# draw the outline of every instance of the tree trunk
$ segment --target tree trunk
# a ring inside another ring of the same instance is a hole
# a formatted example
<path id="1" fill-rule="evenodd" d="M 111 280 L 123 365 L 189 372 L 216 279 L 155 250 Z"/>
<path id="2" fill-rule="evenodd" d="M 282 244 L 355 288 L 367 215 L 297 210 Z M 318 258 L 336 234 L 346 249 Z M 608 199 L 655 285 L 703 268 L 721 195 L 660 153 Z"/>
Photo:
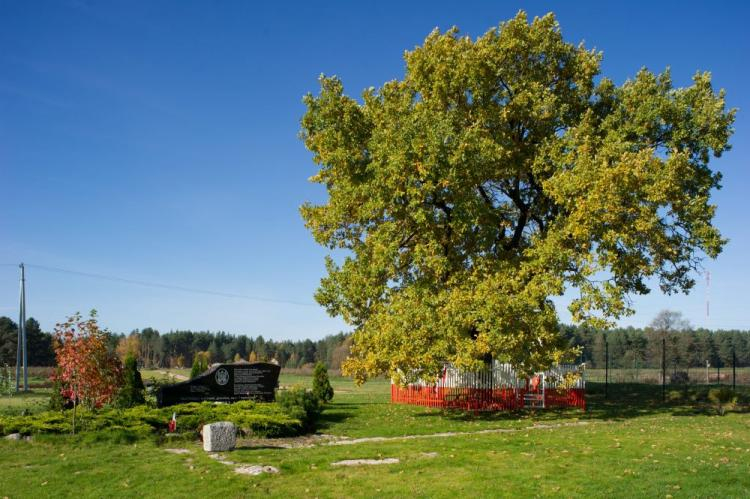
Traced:
<path id="1" fill-rule="evenodd" d="M 73 408 L 72 429 L 72 433 L 75 434 L 76 417 L 77 403 L 77 396 L 75 392 L 74 391 L 73 398 Z"/>

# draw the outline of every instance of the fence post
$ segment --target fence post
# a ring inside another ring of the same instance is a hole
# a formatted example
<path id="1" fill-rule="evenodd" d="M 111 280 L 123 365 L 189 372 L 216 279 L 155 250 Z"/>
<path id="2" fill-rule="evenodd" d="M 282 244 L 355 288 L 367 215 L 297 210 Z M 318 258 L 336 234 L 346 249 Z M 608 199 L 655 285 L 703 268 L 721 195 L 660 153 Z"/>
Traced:
<path id="1" fill-rule="evenodd" d="M 605 338 L 605 399 L 609 398 L 608 397 L 608 371 L 609 363 L 608 346 L 608 342 Z"/>
<path id="2" fill-rule="evenodd" d="M 664 337 L 662 340 L 662 399 L 664 403 L 666 399 L 666 340 Z"/>
<path id="3" fill-rule="evenodd" d="M 709 360 L 706 360 L 706 385 L 710 385 L 709 372 L 710 363 Z"/>
<path id="4" fill-rule="evenodd" d="M 732 390 L 736 392 L 736 361 L 735 348 L 733 344 L 732 351 Z"/>
<path id="5" fill-rule="evenodd" d="M 721 384 L 720 377 L 720 367 L 721 359 L 717 357 L 717 384 Z"/>

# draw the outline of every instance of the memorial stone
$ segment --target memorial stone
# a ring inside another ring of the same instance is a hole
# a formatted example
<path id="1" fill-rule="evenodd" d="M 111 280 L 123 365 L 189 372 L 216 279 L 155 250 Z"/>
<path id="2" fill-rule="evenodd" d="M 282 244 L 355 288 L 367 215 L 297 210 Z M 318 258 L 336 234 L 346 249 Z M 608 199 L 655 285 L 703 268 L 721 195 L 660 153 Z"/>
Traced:
<path id="1" fill-rule="evenodd" d="M 190 380 L 162 387 L 157 394 L 157 406 L 162 407 L 183 403 L 208 401 L 221 402 L 234 402 L 242 400 L 274 401 L 280 370 L 280 366 L 269 363 L 250 363 L 242 361 L 231 364 L 218 364 L 213 366 L 206 372 Z"/>
<path id="2" fill-rule="evenodd" d="M 237 430 L 235 426 L 232 422 L 219 422 L 204 425 L 202 430 L 203 442 L 203 447 L 206 452 L 218 452 L 232 450 L 236 444 L 236 436 Z"/>

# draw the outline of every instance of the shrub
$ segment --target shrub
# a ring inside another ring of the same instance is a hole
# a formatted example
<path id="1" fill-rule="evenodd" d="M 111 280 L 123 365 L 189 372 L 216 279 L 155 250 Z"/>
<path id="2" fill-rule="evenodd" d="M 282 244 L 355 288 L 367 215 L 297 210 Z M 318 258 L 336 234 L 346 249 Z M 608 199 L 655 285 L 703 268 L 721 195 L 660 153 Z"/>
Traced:
<path id="1" fill-rule="evenodd" d="M 329 402 L 334 397 L 334 392 L 329 380 L 327 369 L 325 365 L 321 362 L 318 362 L 315 367 L 313 374 L 313 386 L 312 390 L 314 395 L 322 402 Z"/>
<path id="2" fill-rule="evenodd" d="M 8 364 L 6 362 L 0 370 L 0 395 L 7 396 L 12 396 L 14 392 L 14 386 L 12 374 L 11 370 Z"/>
<path id="3" fill-rule="evenodd" d="M 685 394 L 681 391 L 677 390 L 670 390 L 667 395 L 667 398 L 669 402 L 674 403 L 678 403 L 682 401 Z"/>
<path id="4" fill-rule="evenodd" d="M 723 416 L 726 410 L 734 408 L 737 402 L 737 396 L 734 391 L 727 387 L 720 388 L 714 388 L 708 391 L 708 400 L 713 404 L 716 409 L 718 414 Z"/>
<path id="5" fill-rule="evenodd" d="M 72 401 L 71 401 L 63 396 L 63 385 L 59 375 L 53 375 L 52 390 L 49 401 L 48 406 L 50 410 L 55 410 L 59 411 L 72 406 Z"/>
<path id="6" fill-rule="evenodd" d="M 322 401 L 312 392 L 300 387 L 294 387 L 287 390 L 280 390 L 277 394 L 277 402 L 286 412 L 290 416 L 301 421 L 304 431 L 313 431 L 318 418 L 322 411 Z"/>
<path id="7" fill-rule="evenodd" d="M 305 432 L 305 425 L 301 419 L 308 414 L 298 411 L 300 418 L 294 417 L 289 409 L 277 403 L 261 403 L 250 401 L 242 401 L 232 404 L 214 404 L 209 402 L 182 404 L 159 409 L 142 405 L 126 409 L 108 408 L 97 410 L 81 409 L 76 431 L 85 435 L 93 434 L 88 438 L 127 442 L 133 439 L 160 435 L 167 431 L 168 422 L 174 412 L 177 416 L 177 429 L 182 434 L 195 436 L 204 424 L 219 421 L 231 421 L 243 432 L 266 437 L 296 436 Z M 72 432 L 72 421 L 64 411 L 48 411 L 30 416 L 0 416 L 0 435 L 18 432 L 25 435 L 34 434 L 63 434 Z"/>
<path id="8" fill-rule="evenodd" d="M 198 376 L 207 370 L 209 366 L 210 362 L 210 353 L 206 351 L 207 352 L 197 352 L 195 353 L 191 370 L 190 377 L 192 379 Z"/>
<path id="9" fill-rule="evenodd" d="M 99 407 L 112 402 L 122 382 L 122 363 L 107 347 L 108 332 L 99 327 L 96 317 L 96 311 L 92 310 L 89 319 L 84 319 L 77 313 L 55 326 L 53 345 L 58 368 L 55 372 L 53 381 L 60 381 L 62 385 L 61 394 L 75 403 L 80 402 L 88 408 Z"/>
<path id="10" fill-rule="evenodd" d="M 689 398 L 691 402 L 698 403 L 704 403 L 708 402 L 708 390 L 704 387 L 697 387 L 694 392 L 692 392 Z"/>
<path id="11" fill-rule="evenodd" d="M 126 357 L 123 374 L 124 383 L 118 395 L 117 402 L 117 407 L 126 408 L 145 403 L 145 399 L 144 395 L 145 389 L 140 372 L 138 371 L 136 358 L 131 353 Z"/>
<path id="12" fill-rule="evenodd" d="M 193 361 L 193 362 L 190 374 L 190 378 L 192 379 L 196 377 L 202 372 L 201 369 L 201 365 L 200 360 L 197 355 Z"/>

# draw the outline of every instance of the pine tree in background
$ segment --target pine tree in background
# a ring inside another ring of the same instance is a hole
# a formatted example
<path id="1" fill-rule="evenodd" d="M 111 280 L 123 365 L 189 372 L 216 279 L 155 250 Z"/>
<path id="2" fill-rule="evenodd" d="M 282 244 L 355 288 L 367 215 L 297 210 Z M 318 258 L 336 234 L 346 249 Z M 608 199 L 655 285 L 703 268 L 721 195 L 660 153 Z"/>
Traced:
<path id="1" fill-rule="evenodd" d="M 118 406 L 124 408 L 131 407 L 145 403 L 144 393 L 145 389 L 141 375 L 137 368 L 137 362 L 134 355 L 130 353 L 125 360 L 124 373 L 124 384 L 118 396 Z"/>
<path id="2" fill-rule="evenodd" d="M 197 377 L 208 369 L 211 361 L 211 355 L 210 351 L 199 351 L 194 354 L 193 358 L 193 362 L 190 375 L 191 379 Z"/>
<path id="3" fill-rule="evenodd" d="M 329 402 L 334 397 L 334 392 L 329 380 L 327 368 L 322 362 L 318 362 L 315 367 L 313 374 L 313 394 L 322 402 Z"/>
<path id="4" fill-rule="evenodd" d="M 193 366 L 190 370 L 190 379 L 192 379 L 199 375 L 201 372 L 201 363 L 200 358 L 196 355 L 193 359 Z"/>

